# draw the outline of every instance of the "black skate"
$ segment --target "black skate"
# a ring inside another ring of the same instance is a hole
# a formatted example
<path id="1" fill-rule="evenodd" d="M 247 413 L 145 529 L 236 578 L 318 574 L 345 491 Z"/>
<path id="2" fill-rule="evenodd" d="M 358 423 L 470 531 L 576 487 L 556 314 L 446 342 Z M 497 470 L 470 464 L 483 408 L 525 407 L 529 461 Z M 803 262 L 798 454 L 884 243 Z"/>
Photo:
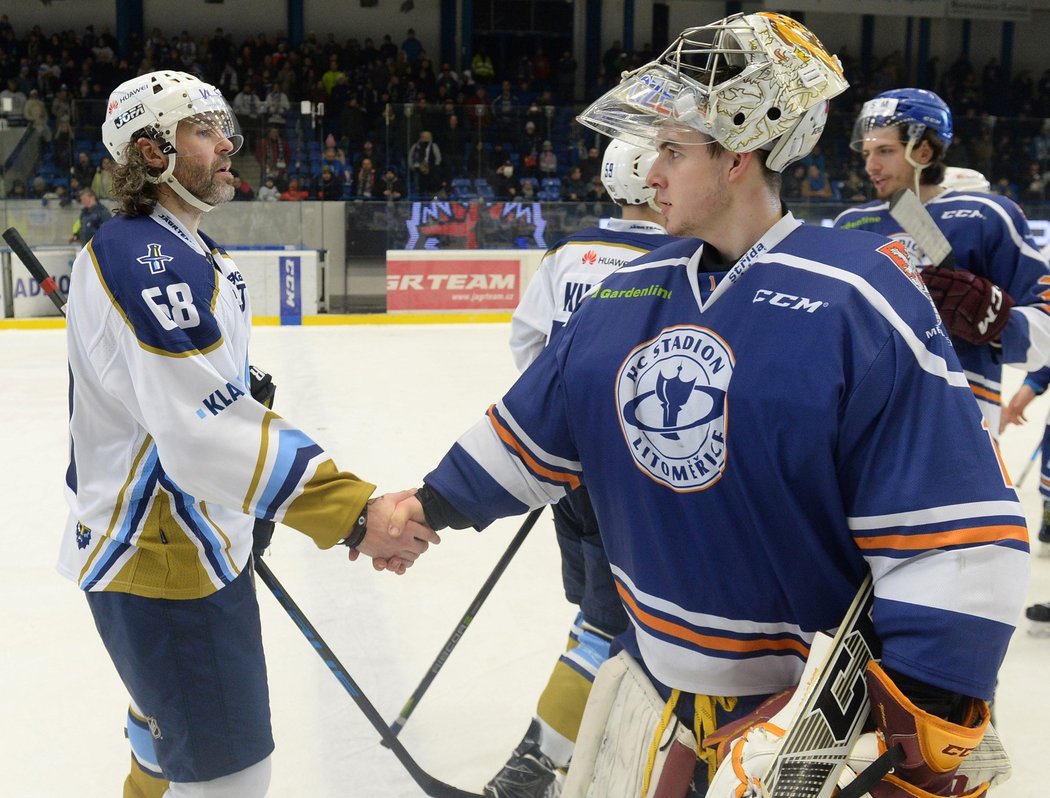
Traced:
<path id="1" fill-rule="evenodd" d="M 1035 604 L 1026 609 L 1026 616 L 1028 623 L 1028 633 L 1035 636 L 1050 636 L 1050 602 Z"/>
<path id="2" fill-rule="evenodd" d="M 560 795 L 561 785 L 557 769 L 551 760 L 541 752 L 538 742 L 540 732 L 538 724 L 534 719 L 525 736 L 503 768 L 484 788 L 483 794 L 489 798 L 556 798 Z"/>
<path id="3" fill-rule="evenodd" d="M 1044 557 L 1050 557 L 1050 500 L 1044 500 L 1044 505 L 1042 523 L 1038 533 L 1038 539 L 1037 556 Z"/>

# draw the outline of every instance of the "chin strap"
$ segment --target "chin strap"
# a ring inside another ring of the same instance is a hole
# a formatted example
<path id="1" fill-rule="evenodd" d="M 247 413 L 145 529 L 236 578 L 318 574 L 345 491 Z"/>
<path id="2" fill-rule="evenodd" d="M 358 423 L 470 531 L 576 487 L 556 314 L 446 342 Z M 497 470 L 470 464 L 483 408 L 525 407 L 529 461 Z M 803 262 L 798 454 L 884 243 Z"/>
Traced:
<path id="1" fill-rule="evenodd" d="M 914 178 L 914 192 L 917 197 L 921 197 L 920 192 L 920 182 L 921 172 L 931 164 L 920 164 L 912 158 L 912 152 L 916 141 L 911 138 L 906 145 L 904 156 L 906 162 L 915 169 Z"/>
<path id="2" fill-rule="evenodd" d="M 168 185 L 182 200 L 193 207 L 206 213 L 213 210 L 215 206 L 208 204 L 188 191 L 173 175 L 177 154 L 172 146 L 168 152 L 168 163 L 164 171 L 158 176 L 148 176 L 149 182 Z M 161 141 L 162 147 L 167 151 L 170 146 Z"/>

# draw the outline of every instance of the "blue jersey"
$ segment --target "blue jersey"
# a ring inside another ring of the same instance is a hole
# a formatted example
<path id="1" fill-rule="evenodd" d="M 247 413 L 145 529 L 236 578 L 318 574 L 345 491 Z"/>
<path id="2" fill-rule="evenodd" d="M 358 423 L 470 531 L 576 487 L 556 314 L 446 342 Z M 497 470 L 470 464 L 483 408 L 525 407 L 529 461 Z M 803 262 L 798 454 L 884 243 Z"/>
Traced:
<path id="1" fill-rule="evenodd" d="M 887 666 L 932 684 L 972 696 L 989 697 L 1027 588 L 1028 544 L 1025 516 L 931 303 L 901 244 L 875 235 L 801 225 L 788 214 L 726 273 L 701 271 L 702 243 L 687 238 L 653 251 L 610 275 L 581 305 L 556 343 L 548 347 L 483 419 L 463 436 L 425 480 L 482 529 L 494 519 L 554 501 L 582 482 L 589 489 L 622 601 L 631 617 L 633 638 L 626 641 L 661 683 L 710 696 L 772 693 L 797 683 L 814 634 L 837 626 L 868 569 L 875 577 L 875 619 Z"/>
<path id="2" fill-rule="evenodd" d="M 925 207 L 951 244 L 956 266 L 988 279 L 1008 293 L 1017 302 L 1001 335 L 1001 347 L 974 345 L 956 337 L 952 340 L 978 403 L 993 429 L 997 434 L 1001 402 L 1002 364 L 1007 363 L 1032 371 L 1050 362 L 1050 269 L 1044 256 L 1040 253 L 1021 209 L 1009 199 L 996 195 L 973 192 L 948 191 L 926 202 Z M 835 219 L 837 228 L 870 230 L 904 242 L 918 262 L 925 264 L 912 239 L 889 214 L 887 202 L 871 202 L 845 211 Z"/>

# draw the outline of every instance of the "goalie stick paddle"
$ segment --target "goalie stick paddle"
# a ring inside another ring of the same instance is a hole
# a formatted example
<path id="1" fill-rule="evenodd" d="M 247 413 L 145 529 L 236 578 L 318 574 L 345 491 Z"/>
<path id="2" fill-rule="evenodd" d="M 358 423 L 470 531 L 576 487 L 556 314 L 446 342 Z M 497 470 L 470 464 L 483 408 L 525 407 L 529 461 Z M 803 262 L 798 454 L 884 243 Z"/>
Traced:
<path id="1" fill-rule="evenodd" d="M 255 571 L 354 701 L 368 720 L 379 733 L 384 745 L 390 749 L 424 793 L 433 798 L 485 798 L 479 794 L 464 791 L 440 781 L 423 770 L 389 729 L 383 718 L 364 694 L 330 648 L 261 558 L 253 558 Z M 66 298 L 15 228 L 10 228 L 3 233 L 4 240 L 8 242 L 31 274 L 43 287 L 50 281 L 50 290 L 45 289 L 60 312 L 65 316 Z"/>
<path id="2" fill-rule="evenodd" d="M 954 255 L 948 240 L 937 226 L 929 212 L 913 191 L 903 188 L 895 192 L 889 203 L 889 213 L 913 239 L 918 247 L 930 260 L 934 267 L 954 268 Z"/>
<path id="3" fill-rule="evenodd" d="M 838 777 L 869 713 L 870 708 L 864 672 L 869 660 L 877 657 L 879 648 L 871 616 L 873 604 L 873 582 L 870 572 L 862 584 L 831 643 L 831 647 L 818 679 L 802 705 L 794 722 L 782 739 L 773 762 L 762 781 L 767 798 L 829 798 L 835 789 Z"/>
<path id="4" fill-rule="evenodd" d="M 371 702 L 364 694 L 335 654 L 285 590 L 266 563 L 261 558 L 255 560 L 255 571 L 300 630 L 326 665 L 348 693 L 371 724 L 379 733 L 384 745 L 391 750 L 412 778 L 426 795 L 436 798 L 483 798 L 478 794 L 464 791 L 440 781 L 423 770 L 389 729 L 385 721 Z"/>
<path id="5" fill-rule="evenodd" d="M 61 314 L 65 316 L 66 299 L 59 288 L 54 278 L 50 276 L 30 248 L 21 235 L 13 226 L 3 232 L 3 238 L 22 262 L 31 275 L 38 283 L 44 292 L 56 306 Z"/>
<path id="6" fill-rule="evenodd" d="M 396 737 L 402 729 L 424 694 L 475 617 L 488 596 L 533 527 L 543 510 L 542 506 L 530 512 L 466 611 L 419 684 L 404 705 L 398 717 L 390 726 L 391 733 Z M 384 738 L 383 745 L 387 744 Z"/>

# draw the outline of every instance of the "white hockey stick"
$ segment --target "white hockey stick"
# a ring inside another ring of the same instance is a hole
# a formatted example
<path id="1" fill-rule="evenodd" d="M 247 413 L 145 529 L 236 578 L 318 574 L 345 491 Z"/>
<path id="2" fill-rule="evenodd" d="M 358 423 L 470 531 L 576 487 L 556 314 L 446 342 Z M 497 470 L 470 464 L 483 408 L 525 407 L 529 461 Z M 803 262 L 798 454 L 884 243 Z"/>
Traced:
<path id="1" fill-rule="evenodd" d="M 796 718 L 781 741 L 773 763 L 761 781 L 768 798 L 828 798 L 833 792 L 848 755 L 861 732 L 870 710 L 865 674 L 868 661 L 878 656 L 879 648 L 871 616 L 873 603 L 873 584 L 870 572 L 862 584 L 834 638 L 816 683 L 805 699 Z"/>
<path id="2" fill-rule="evenodd" d="M 889 203 L 889 213 L 913 239 L 918 247 L 930 260 L 934 267 L 954 268 L 954 255 L 948 240 L 937 226 L 929 212 L 920 200 L 910 189 L 902 188 L 895 192 Z"/>

